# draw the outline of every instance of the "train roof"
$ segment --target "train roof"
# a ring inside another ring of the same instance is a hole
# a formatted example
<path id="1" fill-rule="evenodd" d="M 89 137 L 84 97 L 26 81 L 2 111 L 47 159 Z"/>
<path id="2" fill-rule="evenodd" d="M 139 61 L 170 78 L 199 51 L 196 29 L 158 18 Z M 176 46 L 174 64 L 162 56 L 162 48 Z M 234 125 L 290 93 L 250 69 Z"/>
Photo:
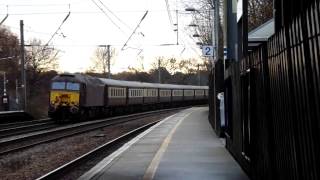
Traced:
<path id="1" fill-rule="evenodd" d="M 208 89 L 208 86 L 202 86 L 184 85 L 168 84 L 150 83 L 134 81 L 129 81 L 110 79 L 93 77 L 89 75 L 81 74 L 77 73 L 73 74 L 69 73 L 64 73 L 58 75 L 51 80 L 54 81 L 68 81 L 88 84 L 93 85 L 99 85 L 97 86 L 107 85 L 123 87 L 127 87 L 146 88 L 151 88 L 172 89 Z"/>
<path id="2" fill-rule="evenodd" d="M 87 84 L 94 85 L 99 85 L 103 86 L 105 84 L 102 82 L 97 78 L 93 77 L 89 75 L 87 75 L 76 73 L 75 74 L 69 73 L 64 73 L 56 76 L 51 80 L 54 81 L 58 81 L 62 82 L 63 81 L 70 82 L 74 82 Z"/>
<path id="3" fill-rule="evenodd" d="M 153 83 L 149 83 L 134 81 L 115 80 L 113 79 L 99 78 L 102 82 L 108 85 L 114 86 L 127 87 L 147 88 L 152 88 L 171 89 L 208 89 L 208 86 L 200 86 L 184 85 L 166 84 Z"/>

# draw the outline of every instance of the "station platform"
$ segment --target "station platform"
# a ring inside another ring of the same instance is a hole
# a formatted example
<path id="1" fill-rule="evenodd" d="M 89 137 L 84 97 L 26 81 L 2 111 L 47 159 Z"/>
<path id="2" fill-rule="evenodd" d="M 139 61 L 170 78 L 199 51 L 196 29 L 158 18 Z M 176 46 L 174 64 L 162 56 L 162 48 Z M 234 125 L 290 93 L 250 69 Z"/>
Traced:
<path id="1" fill-rule="evenodd" d="M 208 121 L 208 107 L 195 107 L 184 110 L 165 119 L 152 127 L 121 147 L 115 152 L 104 159 L 94 167 L 78 179 L 129 180 L 141 179 L 146 180 L 158 179 L 175 180 L 181 179 L 188 180 L 247 180 L 249 179 L 237 163 L 225 148 L 221 140 L 217 137 Z"/>

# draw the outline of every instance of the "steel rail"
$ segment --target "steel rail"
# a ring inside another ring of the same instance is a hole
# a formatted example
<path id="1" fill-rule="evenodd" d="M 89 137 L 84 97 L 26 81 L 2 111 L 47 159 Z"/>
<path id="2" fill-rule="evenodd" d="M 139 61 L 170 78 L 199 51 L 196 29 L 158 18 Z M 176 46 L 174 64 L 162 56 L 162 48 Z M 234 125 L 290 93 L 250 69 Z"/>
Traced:
<path id="1" fill-rule="evenodd" d="M 162 120 L 158 120 L 158 121 L 153 122 L 135 129 L 110 141 L 81 156 L 67 163 L 48 173 L 36 179 L 38 180 L 51 179 L 57 179 L 74 168 L 84 163 L 97 156 L 101 153 L 106 151 L 110 149 L 116 145 L 124 142 L 129 140 L 150 127 L 161 121 Z"/>
<path id="2" fill-rule="evenodd" d="M 134 114 L 114 117 L 100 120 L 90 121 L 82 123 L 74 124 L 64 127 L 60 127 L 55 129 L 47 130 L 43 132 L 40 131 L 35 133 L 21 136 L 6 138 L 8 139 L 0 139 L 0 156 L 26 149 L 40 144 L 47 143 L 58 140 L 64 138 L 91 131 L 105 127 L 119 124 L 148 117 L 153 116 L 157 114 L 162 114 L 187 108 L 188 107 L 179 107 L 181 108 L 176 108 L 160 110 Z"/>
<path id="3" fill-rule="evenodd" d="M 21 126 L 13 127 L 2 129 L 0 129 L 0 138 L 3 138 L 11 136 L 33 132 L 39 131 L 42 130 L 51 129 L 62 125 L 55 124 L 55 122 L 53 121 L 47 121 L 45 122 L 40 122 L 33 124 Z"/>
<path id="4" fill-rule="evenodd" d="M 45 119 L 34 120 L 21 122 L 14 122 L 10 123 L 0 124 L 0 129 L 5 129 L 17 127 L 23 126 L 36 124 L 41 123 L 53 121 L 49 118 L 45 118 Z"/>

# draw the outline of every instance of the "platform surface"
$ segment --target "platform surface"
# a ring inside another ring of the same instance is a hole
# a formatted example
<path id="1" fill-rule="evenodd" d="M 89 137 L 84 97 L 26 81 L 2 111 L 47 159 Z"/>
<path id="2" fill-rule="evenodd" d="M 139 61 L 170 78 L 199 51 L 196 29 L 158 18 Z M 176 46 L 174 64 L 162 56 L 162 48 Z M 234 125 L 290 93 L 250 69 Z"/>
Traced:
<path id="1" fill-rule="evenodd" d="M 208 121 L 208 107 L 195 107 L 180 112 L 168 118 L 154 126 L 134 139 L 106 158 L 81 177 L 79 179 L 88 179 L 133 180 L 138 179 L 149 180 L 154 179 L 177 180 L 181 179 L 188 180 L 248 180 L 247 176 L 225 148 L 222 142 L 215 134 Z"/>

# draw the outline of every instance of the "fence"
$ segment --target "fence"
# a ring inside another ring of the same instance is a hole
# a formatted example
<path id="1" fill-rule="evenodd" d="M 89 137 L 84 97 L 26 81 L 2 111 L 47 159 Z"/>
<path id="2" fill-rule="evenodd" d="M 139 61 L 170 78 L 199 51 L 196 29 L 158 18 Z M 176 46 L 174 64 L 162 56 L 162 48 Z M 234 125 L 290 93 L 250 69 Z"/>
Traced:
<path id="1" fill-rule="evenodd" d="M 232 92 L 224 92 L 233 99 L 226 102 L 233 103 L 232 107 L 240 107 L 240 113 L 233 108 L 232 118 L 226 121 L 232 121 L 232 127 L 227 127 L 226 131 L 232 131 L 234 136 L 227 139 L 227 147 L 235 157 L 249 173 L 253 179 L 320 179 L 320 65 L 319 61 L 320 53 L 320 7 L 319 2 L 315 2 L 311 7 L 294 19 L 291 24 L 283 28 L 271 38 L 239 63 L 231 64 L 230 73 Z M 226 89 L 231 88 L 226 85 Z M 233 70 L 239 68 L 239 71 Z"/>

